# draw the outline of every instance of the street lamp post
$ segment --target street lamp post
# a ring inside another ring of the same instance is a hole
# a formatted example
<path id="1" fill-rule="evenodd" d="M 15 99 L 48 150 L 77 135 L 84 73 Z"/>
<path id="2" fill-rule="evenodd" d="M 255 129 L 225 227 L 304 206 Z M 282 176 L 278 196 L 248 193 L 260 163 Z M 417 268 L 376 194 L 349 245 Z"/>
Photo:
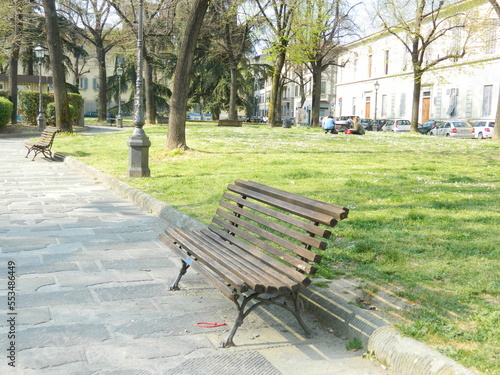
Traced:
<path id="1" fill-rule="evenodd" d="M 123 127 L 121 111 L 121 79 L 123 72 L 122 66 L 118 66 L 116 70 L 116 72 L 118 76 L 118 114 L 116 119 L 117 121 L 117 125 L 118 129 Z"/>
<path id="2" fill-rule="evenodd" d="M 38 60 L 39 74 L 39 113 L 37 119 L 38 130 L 42 131 L 45 127 L 45 117 L 43 113 L 43 109 L 42 86 L 42 60 L 45 55 L 45 48 L 40 45 L 34 48 L 35 55 Z"/>
<path id="3" fill-rule="evenodd" d="M 372 129 L 374 131 L 378 131 L 377 116 L 377 107 L 378 91 L 379 87 L 380 89 L 380 85 L 377 80 L 374 85 L 375 91 L 375 99 L 374 118 L 374 123 L 375 127 L 374 130 L 372 126 Z"/>
<path id="4" fill-rule="evenodd" d="M 127 171 L 129 177 L 150 177 L 150 170 L 148 166 L 148 160 L 149 148 L 151 144 L 143 129 L 144 124 L 143 105 L 142 71 L 143 57 L 143 0 L 139 0 L 138 15 L 137 58 L 137 65 L 135 103 L 134 107 L 135 111 L 134 116 L 134 122 L 135 128 L 128 142 L 129 150 L 129 165 Z"/>

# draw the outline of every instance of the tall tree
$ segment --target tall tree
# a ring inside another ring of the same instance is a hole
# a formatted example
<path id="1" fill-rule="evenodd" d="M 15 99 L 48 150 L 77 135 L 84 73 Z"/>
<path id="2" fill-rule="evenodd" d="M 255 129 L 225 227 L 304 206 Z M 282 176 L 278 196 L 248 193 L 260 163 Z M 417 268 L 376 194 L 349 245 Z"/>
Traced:
<path id="1" fill-rule="evenodd" d="M 71 123 L 65 76 L 64 65 L 61 63 L 63 59 L 61 40 L 59 33 L 58 20 L 55 4 L 55 0 L 43 0 L 43 4 L 45 16 L 47 32 L 47 39 L 52 71 L 54 90 L 54 98 L 56 110 L 56 126 L 63 131 L 69 132 L 73 131 Z"/>
<path id="2" fill-rule="evenodd" d="M 253 18 L 247 16 L 240 19 L 237 11 L 241 1 L 227 0 L 221 0 L 215 7 L 215 11 L 211 14 L 215 16 L 212 22 L 212 34 L 214 38 L 214 47 L 211 51 L 229 71 L 230 79 L 230 88 L 228 117 L 233 120 L 237 119 L 238 80 L 239 70 L 246 54 L 252 49 L 250 35 L 252 22 L 255 22 Z"/>
<path id="3" fill-rule="evenodd" d="M 417 133 L 420 104 L 422 77 L 425 73 L 443 61 L 462 58 L 465 54 L 470 36 L 469 27 L 473 19 L 466 14 L 461 4 L 456 4 L 452 1 L 440 0 L 413 0 L 409 1 L 403 0 L 380 0 L 377 15 L 381 22 L 384 30 L 395 36 L 410 55 L 413 72 L 413 89 L 411 130 Z M 438 42 L 444 43 L 447 38 L 452 41 L 453 47 L 438 54 L 433 56 L 427 51 Z"/>
<path id="4" fill-rule="evenodd" d="M 500 88 L 499 91 L 498 102 L 497 106 L 495 124 L 496 124 L 493 133 L 492 138 L 495 140 L 500 140 L 500 92 Z M 489 0 L 489 1 L 493 7 L 499 19 L 500 19 L 500 3 L 496 0 Z"/>
<path id="5" fill-rule="evenodd" d="M 67 0 L 64 5 L 78 17 L 78 22 L 82 24 L 81 35 L 83 38 L 93 45 L 95 50 L 98 68 L 99 83 L 98 92 L 98 119 L 105 122 L 107 115 L 107 99 L 106 95 L 107 89 L 106 54 L 116 45 L 117 41 L 112 38 L 113 32 L 120 23 L 111 20 L 112 13 L 111 12 L 112 8 L 109 2 L 100 0 L 73 1 Z"/>
<path id="6" fill-rule="evenodd" d="M 256 3 L 261 13 L 262 19 L 265 25 L 271 33 L 270 40 L 270 47 L 268 51 L 273 62 L 273 70 L 268 120 L 271 127 L 281 125 L 281 104 L 282 72 L 286 59 L 287 48 L 289 44 L 292 34 L 292 27 L 296 10 L 296 4 L 301 1 L 295 0 L 255 0 Z"/>
<path id="7" fill-rule="evenodd" d="M 167 149 L 188 149 L 186 142 L 185 133 L 186 112 L 190 77 L 195 49 L 199 34 L 210 0 L 195 0 L 190 10 L 190 15 L 183 35 L 174 76 L 172 95 L 171 108 L 167 141 Z"/>
<path id="8" fill-rule="evenodd" d="M 336 65 L 338 53 L 341 48 L 341 44 L 348 37 L 352 37 L 355 32 L 353 23 L 348 15 L 353 8 L 348 8 L 342 0 L 307 0 L 299 4 L 294 29 L 294 39 L 288 50 L 289 60 L 298 64 L 304 63 L 312 75 L 312 111 L 309 125 L 313 126 L 319 123 L 321 98 L 322 73 L 330 66 Z"/>

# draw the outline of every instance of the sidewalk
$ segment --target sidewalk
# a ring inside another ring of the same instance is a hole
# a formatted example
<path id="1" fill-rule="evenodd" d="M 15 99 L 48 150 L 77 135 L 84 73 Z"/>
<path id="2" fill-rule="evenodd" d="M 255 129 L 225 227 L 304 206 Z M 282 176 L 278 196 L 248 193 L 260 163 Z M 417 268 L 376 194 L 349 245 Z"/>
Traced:
<path id="1" fill-rule="evenodd" d="M 345 350 L 347 340 L 340 338 L 308 314 L 307 321 L 315 335 L 310 339 L 304 338 L 295 320 L 284 311 L 278 311 L 276 316 L 263 309 L 258 309 L 246 319 L 235 338 L 236 348 L 219 349 L 218 344 L 227 334 L 228 327 L 212 328 L 198 328 L 196 322 L 226 322 L 231 326 L 236 312 L 233 304 L 193 272 L 186 275 L 181 292 L 169 292 L 168 287 L 178 273 L 179 261 L 155 238 L 167 224 L 159 217 L 150 214 L 116 195 L 100 182 L 86 177 L 63 162 L 54 162 L 39 156 L 34 162 L 24 158 L 25 152 L 21 138 L 0 139 L 0 286 L 0 347 L 4 354 L 0 358 L 0 374 L 240 374 L 327 374 L 372 375 L 392 374 L 375 361 L 362 358 L 363 350 L 352 352 Z M 15 305 L 8 303 L 7 294 L 15 281 Z"/>

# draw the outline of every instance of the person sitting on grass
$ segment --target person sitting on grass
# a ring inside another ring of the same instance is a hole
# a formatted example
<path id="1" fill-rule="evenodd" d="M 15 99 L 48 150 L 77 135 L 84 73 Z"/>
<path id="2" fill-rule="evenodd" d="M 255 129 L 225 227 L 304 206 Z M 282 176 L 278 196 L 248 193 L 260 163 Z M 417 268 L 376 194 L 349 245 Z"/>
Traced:
<path id="1" fill-rule="evenodd" d="M 352 133 L 351 134 L 363 135 L 365 134 L 365 130 L 360 121 L 358 117 L 355 117 L 353 127 Z"/>
<path id="2" fill-rule="evenodd" d="M 322 127 L 324 131 L 325 129 L 325 133 L 326 135 L 329 131 L 331 134 L 335 134 L 335 122 L 332 115 L 327 116 L 329 117 L 324 117 L 322 121 Z"/>

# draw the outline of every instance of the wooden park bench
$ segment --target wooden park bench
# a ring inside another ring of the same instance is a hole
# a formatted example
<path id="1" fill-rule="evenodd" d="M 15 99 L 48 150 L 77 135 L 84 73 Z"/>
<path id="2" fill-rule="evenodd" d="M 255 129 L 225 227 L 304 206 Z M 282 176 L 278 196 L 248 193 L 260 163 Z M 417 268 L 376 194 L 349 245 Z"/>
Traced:
<path id="1" fill-rule="evenodd" d="M 259 305 L 277 305 L 291 311 L 308 336 L 310 332 L 304 323 L 301 315 L 303 308 L 300 296 L 301 289 L 308 286 L 311 282 L 309 276 L 315 273 L 322 257 L 312 249 L 325 250 L 327 245 L 326 241 L 331 235 L 329 228 L 335 226 L 339 220 L 347 219 L 348 209 L 328 203 L 308 198 L 264 185 L 256 182 L 238 180 L 228 186 L 228 192 L 224 192 L 219 206 L 210 226 L 206 229 L 199 231 L 176 229 L 168 229 L 159 237 L 182 261 L 181 271 L 170 290 L 179 290 L 179 281 L 190 267 L 206 278 L 237 306 L 238 314 L 233 327 L 225 341 L 220 344 L 224 347 L 234 346 L 233 337 L 246 316 Z M 287 298 L 293 304 L 286 304 Z M 247 306 L 252 299 L 254 304 Z"/>
<path id="2" fill-rule="evenodd" d="M 243 120 L 237 120 L 221 119 L 223 120 L 218 120 L 217 126 L 226 126 L 237 127 L 241 127 L 243 123 Z"/>
<path id="3" fill-rule="evenodd" d="M 53 127 L 46 127 L 42 132 L 38 141 L 32 142 L 28 141 L 24 142 L 25 146 L 28 150 L 28 152 L 25 157 L 27 158 L 31 151 L 34 151 L 34 156 L 32 160 L 34 160 L 37 155 L 41 153 L 46 157 L 49 155 L 52 160 L 54 160 L 53 155 L 51 150 L 56 133 L 60 132 L 59 128 Z"/>
<path id="4" fill-rule="evenodd" d="M 169 122 L 169 116 L 157 116 L 157 124 L 160 125 L 168 124 Z"/>

